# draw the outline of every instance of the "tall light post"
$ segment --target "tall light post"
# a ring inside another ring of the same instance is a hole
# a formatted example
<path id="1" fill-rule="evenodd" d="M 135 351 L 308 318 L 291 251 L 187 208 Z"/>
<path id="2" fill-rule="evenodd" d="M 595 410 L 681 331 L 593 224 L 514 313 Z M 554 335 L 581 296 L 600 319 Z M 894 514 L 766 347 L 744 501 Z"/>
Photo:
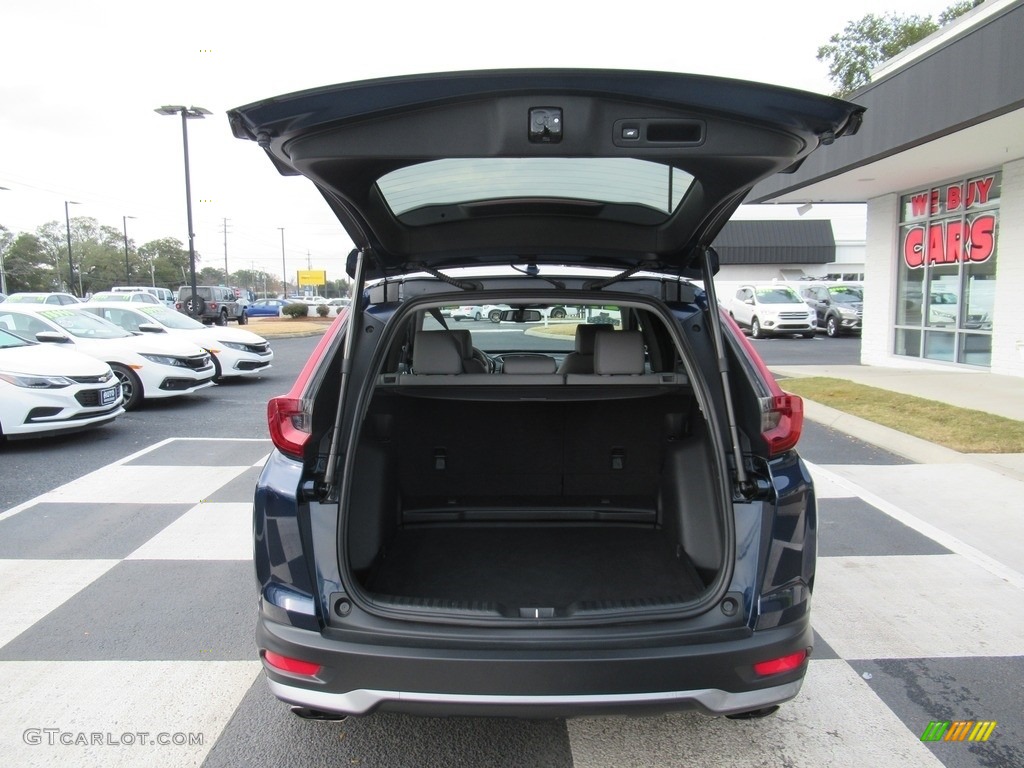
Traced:
<path id="1" fill-rule="evenodd" d="M 159 115 L 181 115 L 184 156 L 186 203 L 189 250 L 190 272 L 190 283 L 192 298 L 197 296 L 197 284 L 195 266 L 195 255 L 190 184 L 190 168 L 189 163 L 187 121 L 191 119 L 202 119 L 213 112 L 200 107 L 187 107 L 179 105 L 167 105 L 154 109 Z M 194 309 L 196 305 L 194 299 L 185 303 L 190 314 L 195 314 Z"/>
<path id="2" fill-rule="evenodd" d="M 285 259 L 284 228 L 279 228 L 281 235 L 282 268 L 283 299 L 287 301 L 288 300 L 287 281 L 287 275 Z"/>
<path id="3" fill-rule="evenodd" d="M 74 292 L 74 269 L 72 251 L 69 212 L 69 205 L 76 205 L 81 203 L 74 201 L 65 201 L 66 226 L 69 269 L 69 279 L 68 290 Z"/>
<path id="4" fill-rule="evenodd" d="M 123 219 L 124 245 L 125 253 L 126 281 L 126 285 L 130 286 L 129 248 L 126 224 L 127 219 L 130 218 L 135 219 L 136 217 L 129 215 L 124 215 Z"/>
<path id="5" fill-rule="evenodd" d="M 4 264 L 4 258 L 3 249 L 0 247 L 0 293 L 7 295 L 7 286 L 5 269 Z M 11 191 L 6 187 L 0 186 L 0 191 Z"/>

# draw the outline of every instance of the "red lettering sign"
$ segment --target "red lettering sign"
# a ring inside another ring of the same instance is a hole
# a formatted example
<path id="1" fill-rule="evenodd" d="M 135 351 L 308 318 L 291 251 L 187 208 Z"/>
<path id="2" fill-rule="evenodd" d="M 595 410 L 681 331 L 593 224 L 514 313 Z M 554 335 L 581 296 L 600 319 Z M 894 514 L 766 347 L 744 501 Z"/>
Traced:
<path id="1" fill-rule="evenodd" d="M 984 214 L 973 219 L 970 223 L 970 242 L 967 251 L 970 261 L 977 263 L 987 261 L 994 254 L 995 238 L 996 216 L 992 214 Z"/>
<path id="2" fill-rule="evenodd" d="M 925 215 L 927 211 L 927 193 L 920 193 L 912 196 L 911 198 L 912 216 L 916 217 Z"/>
<path id="3" fill-rule="evenodd" d="M 969 220 L 966 225 L 960 218 L 929 225 L 926 233 L 924 225 L 906 228 L 903 238 L 902 250 L 905 263 L 911 269 L 922 268 L 924 264 L 941 265 L 969 262 L 978 263 L 986 261 L 995 253 L 995 243 L 996 215 L 986 213 Z M 927 257 L 924 249 L 927 236 Z M 965 243 L 965 236 L 969 238 Z"/>
<path id="4" fill-rule="evenodd" d="M 947 210 L 952 211 L 958 210 L 961 206 L 963 201 L 962 187 L 958 184 L 956 185 L 950 185 L 947 189 Z"/>
<path id="5" fill-rule="evenodd" d="M 905 262 L 909 268 L 914 269 L 922 267 L 924 262 L 923 242 L 924 242 L 924 226 L 915 226 L 907 229 L 904 236 L 903 249 L 903 255 Z"/>
<path id="6" fill-rule="evenodd" d="M 994 177 L 990 176 L 985 178 L 972 181 L 968 184 L 967 201 L 967 206 L 987 204 L 993 183 L 994 183 Z"/>

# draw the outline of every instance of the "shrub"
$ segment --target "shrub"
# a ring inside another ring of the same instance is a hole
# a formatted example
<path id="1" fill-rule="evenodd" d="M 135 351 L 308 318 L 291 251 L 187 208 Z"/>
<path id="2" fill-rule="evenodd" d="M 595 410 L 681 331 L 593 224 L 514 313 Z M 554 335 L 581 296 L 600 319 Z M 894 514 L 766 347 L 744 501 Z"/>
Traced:
<path id="1" fill-rule="evenodd" d="M 284 306 L 281 310 L 282 314 L 293 318 L 294 319 L 304 318 L 308 316 L 308 305 L 304 303 L 292 303 Z"/>
<path id="2" fill-rule="evenodd" d="M 316 307 L 316 311 L 320 318 L 324 318 L 328 316 L 329 312 L 329 307 L 325 304 L 321 304 Z"/>

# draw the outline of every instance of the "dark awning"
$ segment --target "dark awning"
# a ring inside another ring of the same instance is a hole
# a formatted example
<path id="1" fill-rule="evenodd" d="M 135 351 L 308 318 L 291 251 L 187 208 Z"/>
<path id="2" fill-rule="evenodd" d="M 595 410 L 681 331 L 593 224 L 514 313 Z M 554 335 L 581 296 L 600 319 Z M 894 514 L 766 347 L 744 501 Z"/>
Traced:
<path id="1" fill-rule="evenodd" d="M 830 221 L 825 220 L 736 220 L 727 222 L 713 243 L 723 265 L 774 264 L 824 264 L 834 262 L 836 257 L 835 241 Z"/>

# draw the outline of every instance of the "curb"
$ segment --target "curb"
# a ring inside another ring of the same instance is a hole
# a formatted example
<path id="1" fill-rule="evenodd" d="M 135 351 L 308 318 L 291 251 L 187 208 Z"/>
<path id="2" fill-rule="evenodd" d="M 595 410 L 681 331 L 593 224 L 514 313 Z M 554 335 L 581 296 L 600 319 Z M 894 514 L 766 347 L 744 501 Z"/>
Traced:
<path id="1" fill-rule="evenodd" d="M 806 418 L 920 464 L 973 464 L 1014 479 L 1024 481 L 1024 471 L 992 461 L 983 454 L 965 454 L 846 413 L 817 402 L 804 398 L 804 414 Z"/>

